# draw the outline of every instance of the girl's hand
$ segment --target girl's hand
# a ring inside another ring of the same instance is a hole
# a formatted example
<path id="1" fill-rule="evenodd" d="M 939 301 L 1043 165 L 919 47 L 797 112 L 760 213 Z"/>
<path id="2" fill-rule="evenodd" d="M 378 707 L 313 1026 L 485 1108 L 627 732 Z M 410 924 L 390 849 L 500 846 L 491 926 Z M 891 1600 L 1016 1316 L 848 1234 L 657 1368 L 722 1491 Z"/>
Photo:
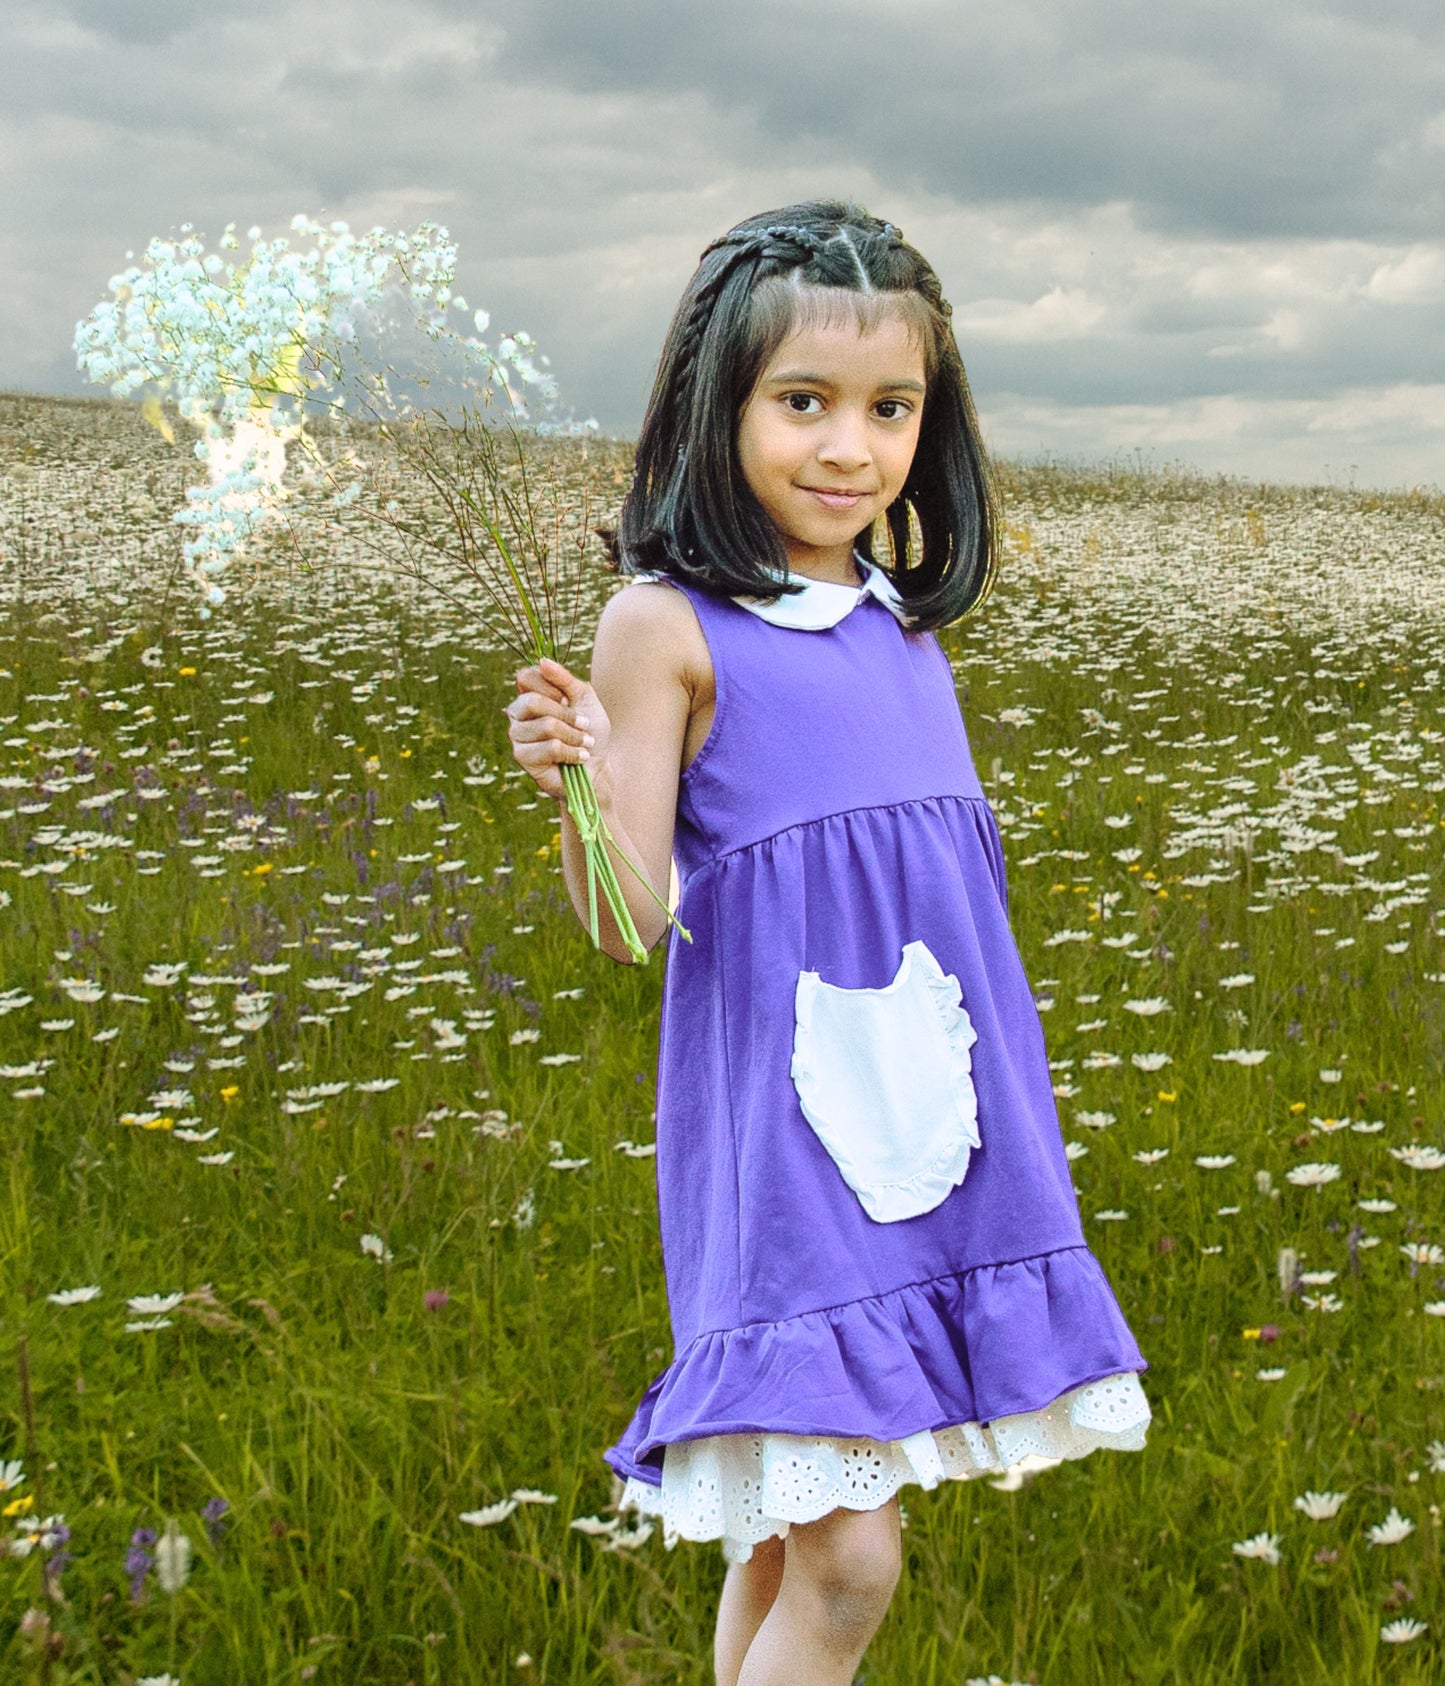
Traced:
<path id="1" fill-rule="evenodd" d="M 516 680 L 519 696 L 506 706 L 514 758 L 546 795 L 558 800 L 563 796 L 561 764 L 589 761 L 595 771 L 607 748 L 611 725 L 591 685 L 548 657 L 537 665 L 517 670 Z"/>

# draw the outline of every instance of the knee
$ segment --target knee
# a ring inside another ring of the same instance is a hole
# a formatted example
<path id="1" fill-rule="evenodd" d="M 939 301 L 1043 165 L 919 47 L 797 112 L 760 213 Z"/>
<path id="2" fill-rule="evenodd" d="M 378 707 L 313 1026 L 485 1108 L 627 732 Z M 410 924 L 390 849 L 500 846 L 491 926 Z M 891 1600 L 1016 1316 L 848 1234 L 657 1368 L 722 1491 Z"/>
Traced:
<path id="1" fill-rule="evenodd" d="M 901 1575 L 902 1555 L 895 1507 L 884 1507 L 883 1511 L 858 1513 L 838 1511 L 814 1524 L 794 1525 L 789 1541 L 804 1537 L 789 1549 L 790 1561 L 795 1555 L 821 1617 L 840 1645 L 867 1643 L 882 1622 Z"/>

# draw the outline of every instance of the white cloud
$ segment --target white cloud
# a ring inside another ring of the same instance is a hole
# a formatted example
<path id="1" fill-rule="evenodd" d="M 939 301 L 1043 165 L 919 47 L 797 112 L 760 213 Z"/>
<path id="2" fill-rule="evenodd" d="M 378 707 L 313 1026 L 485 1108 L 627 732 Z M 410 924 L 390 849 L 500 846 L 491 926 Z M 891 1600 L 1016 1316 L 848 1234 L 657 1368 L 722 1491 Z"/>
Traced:
<path id="1" fill-rule="evenodd" d="M 974 301 L 955 310 L 954 323 L 956 335 L 1001 343 L 1035 343 L 1082 338 L 1107 316 L 1107 306 L 1082 290 L 1054 285 L 1031 302 L 993 298 Z"/>

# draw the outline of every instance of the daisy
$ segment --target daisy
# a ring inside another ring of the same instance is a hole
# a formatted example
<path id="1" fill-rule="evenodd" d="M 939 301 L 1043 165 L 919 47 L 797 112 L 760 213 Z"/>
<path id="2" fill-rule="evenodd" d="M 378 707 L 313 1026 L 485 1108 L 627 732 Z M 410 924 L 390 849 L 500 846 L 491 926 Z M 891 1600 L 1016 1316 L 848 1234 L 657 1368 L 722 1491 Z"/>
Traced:
<path id="1" fill-rule="evenodd" d="M 1402 1515 L 1393 1505 L 1383 1522 L 1367 1528 L 1369 1543 L 1373 1545 L 1387 1545 L 1399 1543 L 1415 1531 L 1415 1523 Z"/>
<path id="2" fill-rule="evenodd" d="M 87 1302 L 99 1296 L 102 1290 L 97 1284 L 58 1291 L 47 1295 L 47 1299 L 52 1303 L 63 1306 L 69 1306 Z"/>
<path id="3" fill-rule="evenodd" d="M 518 1507 L 519 1500 L 514 1496 L 477 1510 L 460 1513 L 460 1520 L 473 1526 L 489 1526 L 500 1522 L 513 1513 Z"/>
<path id="4" fill-rule="evenodd" d="M 128 1309 L 140 1316 L 161 1316 L 177 1307 L 185 1297 L 182 1291 L 164 1295 L 146 1295 L 130 1297 L 126 1301 Z"/>
<path id="5" fill-rule="evenodd" d="M 1316 1492 L 1308 1489 L 1304 1494 L 1294 1499 L 1293 1506 L 1313 1521 L 1327 1520 L 1336 1516 L 1348 1495 L 1340 1492 Z"/>
<path id="6" fill-rule="evenodd" d="M 1262 1532 L 1242 1542 L 1237 1542 L 1232 1545 L 1232 1551 L 1241 1557 L 1261 1560 L 1272 1565 L 1280 1563 L 1280 1554 L 1278 1549 L 1282 1536 L 1266 1532 Z"/>
<path id="7" fill-rule="evenodd" d="M 1445 1152 L 1430 1145 L 1411 1143 L 1402 1148 L 1387 1148 L 1389 1154 L 1415 1171 L 1433 1171 L 1445 1167 Z"/>
<path id="8" fill-rule="evenodd" d="M 1292 1168 L 1286 1172 L 1286 1180 L 1295 1186 L 1321 1188 L 1326 1184 L 1337 1180 L 1341 1175 L 1341 1169 L 1338 1164 L 1308 1162 Z"/>
<path id="9" fill-rule="evenodd" d="M 1416 1639 L 1427 1630 L 1429 1624 L 1410 1618 L 1400 1618 L 1381 1626 L 1380 1635 L 1382 1642 L 1394 1644 L 1403 1643 Z"/>

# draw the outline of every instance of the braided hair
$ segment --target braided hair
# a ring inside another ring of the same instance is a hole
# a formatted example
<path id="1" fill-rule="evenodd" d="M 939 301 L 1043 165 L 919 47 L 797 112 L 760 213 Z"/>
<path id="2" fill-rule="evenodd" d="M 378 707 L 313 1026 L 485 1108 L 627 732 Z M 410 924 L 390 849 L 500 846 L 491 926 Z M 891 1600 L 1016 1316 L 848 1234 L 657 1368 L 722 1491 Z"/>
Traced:
<path id="1" fill-rule="evenodd" d="M 893 562 L 885 571 L 904 599 L 913 630 L 923 631 L 959 619 L 986 596 L 995 574 L 996 499 L 946 301 L 935 272 L 894 226 L 842 201 L 812 201 L 747 219 L 707 246 L 674 315 L 658 367 L 636 451 L 634 478 L 615 534 L 605 534 L 616 572 L 657 571 L 719 593 L 774 597 L 804 589 L 790 580 L 784 544 L 743 476 L 737 453 L 738 418 L 770 357 L 816 301 L 850 310 L 863 328 L 872 328 L 887 311 L 901 311 L 923 341 L 927 382 L 917 450 L 905 487 L 886 516 Z M 871 559 L 870 533 L 862 534 L 857 547 Z M 914 558 L 911 528 L 922 541 Z"/>

